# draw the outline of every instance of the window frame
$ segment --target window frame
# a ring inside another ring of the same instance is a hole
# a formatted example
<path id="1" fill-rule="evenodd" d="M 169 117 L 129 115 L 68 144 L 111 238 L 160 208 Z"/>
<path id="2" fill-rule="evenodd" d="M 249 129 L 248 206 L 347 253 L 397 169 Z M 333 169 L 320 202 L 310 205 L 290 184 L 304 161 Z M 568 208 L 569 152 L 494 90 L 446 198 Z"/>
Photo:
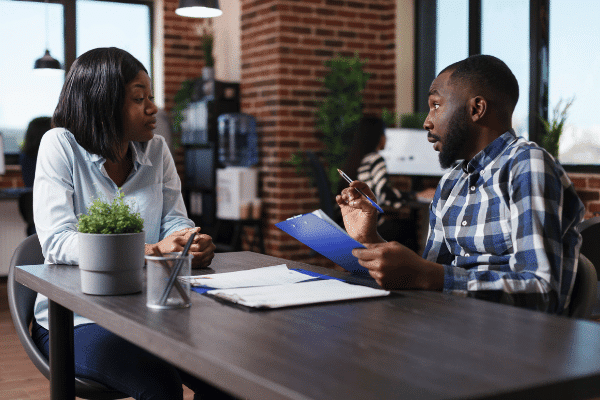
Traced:
<path id="1" fill-rule="evenodd" d="M 550 0 L 530 0 L 530 72 L 529 109 L 537 112 L 530 112 L 528 126 L 530 140 L 539 143 L 544 128 L 537 115 L 548 118 L 549 68 L 549 26 Z M 432 41 L 436 42 L 436 0 L 417 0 L 415 7 L 415 79 L 414 112 L 427 112 L 427 94 L 431 83 L 435 78 L 435 46 L 431 46 Z M 482 29 L 482 0 L 469 0 L 468 54 L 473 55 L 481 53 Z M 598 164 L 562 165 L 567 172 L 587 172 L 600 173 L 600 163 Z"/>
<path id="2" fill-rule="evenodd" d="M 76 8 L 77 0 L 47 0 L 50 3 L 59 4 L 63 5 L 64 37 L 64 70 L 66 75 L 76 58 L 77 51 L 76 46 L 77 37 L 76 26 Z M 155 17 L 153 4 L 153 0 L 100 0 L 104 2 L 144 5 L 149 8 L 150 40 L 150 60 L 149 71 L 154 71 L 154 53 L 153 49 L 155 36 L 154 27 Z M 5 165 L 19 165 L 19 153 L 5 153 Z M 46 0 L 19 0 L 17 1 L 30 2 L 45 3 Z"/>

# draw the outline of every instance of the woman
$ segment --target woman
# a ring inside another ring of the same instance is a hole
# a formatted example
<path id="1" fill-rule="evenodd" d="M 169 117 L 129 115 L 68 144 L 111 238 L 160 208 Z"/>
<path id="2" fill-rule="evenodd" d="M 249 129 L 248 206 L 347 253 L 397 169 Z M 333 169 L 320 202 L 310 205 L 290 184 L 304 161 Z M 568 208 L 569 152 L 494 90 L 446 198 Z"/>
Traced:
<path id="1" fill-rule="evenodd" d="M 36 226 L 46 263 L 78 264 L 77 216 L 85 212 L 93 199 L 99 196 L 111 199 L 121 190 L 143 217 L 146 237 L 146 255 L 156 246 L 164 253 L 181 251 L 191 233 L 200 231 L 187 216 L 181 193 L 181 186 L 172 157 L 162 137 L 154 135 L 157 108 L 153 101 L 151 82 L 144 66 L 127 52 L 116 48 L 100 48 L 86 52 L 75 61 L 66 78 L 53 118 L 53 127 L 42 137 L 34 183 L 34 213 Z M 182 380 L 199 395 L 206 395 L 206 390 L 200 382 L 158 358 L 114 335 L 85 318 L 74 315 L 75 371 L 77 375 L 94 380 L 137 399 L 183 399 Z M 32 334 L 40 350 L 48 357 L 48 302 L 44 296 L 37 296 Z M 194 267 L 207 267 L 212 260 L 215 247 L 209 235 L 197 234 L 190 249 Z"/>
<path id="2" fill-rule="evenodd" d="M 360 121 L 354 136 L 353 143 L 347 160 L 342 170 L 351 177 L 356 177 L 356 180 L 366 183 L 374 193 L 379 205 L 390 208 L 400 208 L 404 200 L 413 199 L 416 195 L 412 192 L 401 192 L 389 185 L 386 163 L 384 159 L 378 152 L 384 149 L 386 143 L 385 124 L 381 118 L 365 116 Z M 378 231 L 385 240 L 397 241 L 414 250 L 418 251 L 418 243 L 416 222 L 408 219 L 391 218 L 383 214 L 378 221 Z M 338 192 L 347 186 L 343 181 Z"/>

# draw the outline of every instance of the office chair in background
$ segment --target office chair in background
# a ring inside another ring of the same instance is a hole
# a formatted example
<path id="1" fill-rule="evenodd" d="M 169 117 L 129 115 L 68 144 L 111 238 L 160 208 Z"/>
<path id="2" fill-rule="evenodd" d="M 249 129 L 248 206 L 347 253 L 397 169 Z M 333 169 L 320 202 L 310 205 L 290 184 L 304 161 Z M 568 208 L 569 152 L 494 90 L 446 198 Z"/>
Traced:
<path id="1" fill-rule="evenodd" d="M 582 245 L 580 250 L 581 254 L 585 255 L 592 263 L 595 266 L 598 279 L 600 279 L 600 216 L 596 216 L 581 222 L 577 228 L 582 236 Z M 600 297 L 596 301 L 596 303 L 592 311 L 591 318 L 596 319 L 600 318 Z M 598 296 L 600 296 L 600 281 L 597 283 L 598 289 Z"/>
<path id="2" fill-rule="evenodd" d="M 8 298 L 10 311 L 17 334 L 27 354 L 36 367 L 46 378 L 50 378 L 49 360 L 45 358 L 32 339 L 30 331 L 30 325 L 33 319 L 33 311 L 37 293 L 15 281 L 15 266 L 43 264 L 44 260 L 37 234 L 33 234 L 22 241 L 13 254 L 10 265 L 7 283 Z M 77 397 L 95 400 L 105 400 L 120 399 L 129 397 L 117 391 L 108 388 L 96 382 L 87 379 L 75 377 L 75 392 Z"/>
<path id="3" fill-rule="evenodd" d="M 570 303 L 567 315 L 574 318 L 590 319 L 592 315 L 592 311 L 597 302 L 598 290 L 597 283 L 598 279 L 595 267 L 590 260 L 580 253 L 579 258 L 578 267 Z"/>
<path id="4" fill-rule="evenodd" d="M 330 182 L 323 166 L 317 155 L 311 151 L 306 151 L 306 155 L 313 173 L 313 178 L 317 186 L 319 197 L 321 210 L 334 220 L 338 219 L 334 211 L 334 198 L 332 194 Z"/>

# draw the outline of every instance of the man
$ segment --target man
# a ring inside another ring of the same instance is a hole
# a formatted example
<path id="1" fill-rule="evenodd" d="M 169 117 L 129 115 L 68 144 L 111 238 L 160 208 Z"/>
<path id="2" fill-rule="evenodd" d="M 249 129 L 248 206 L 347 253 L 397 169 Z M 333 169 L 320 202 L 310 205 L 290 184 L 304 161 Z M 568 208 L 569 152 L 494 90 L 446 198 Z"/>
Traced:
<path id="1" fill-rule="evenodd" d="M 451 168 L 441 179 L 430 207 L 430 232 L 423 258 L 396 242 L 386 243 L 376 231 L 377 211 L 352 188 L 360 188 L 369 196 L 373 195 L 366 184 L 356 180 L 337 197 L 348 233 L 368 249 L 355 249 L 353 253 L 381 287 L 392 289 L 416 289 L 439 290 L 460 295 L 486 299 L 554 313 L 562 313 L 569 304 L 577 266 L 581 237 L 574 227 L 583 219 L 584 208 L 562 167 L 544 150 L 533 143 L 517 138 L 511 126 L 512 114 L 518 99 L 518 83 L 509 68 L 500 60 L 492 56 L 477 55 L 451 65 L 439 74 L 430 87 L 428 103 L 430 110 L 424 125 L 443 168 Z"/>

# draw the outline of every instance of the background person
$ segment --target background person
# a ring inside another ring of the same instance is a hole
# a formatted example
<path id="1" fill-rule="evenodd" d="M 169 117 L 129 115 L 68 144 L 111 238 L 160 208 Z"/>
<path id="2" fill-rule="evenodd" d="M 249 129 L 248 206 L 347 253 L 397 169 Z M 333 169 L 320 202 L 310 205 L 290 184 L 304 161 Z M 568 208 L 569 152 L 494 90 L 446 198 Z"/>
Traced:
<path id="1" fill-rule="evenodd" d="M 564 170 L 545 150 L 533 143 L 517 137 L 511 127 L 512 114 L 518 99 L 519 91 L 516 79 L 506 64 L 493 56 L 477 55 L 453 64 L 442 71 L 432 83 L 429 93 L 429 112 L 424 126 L 444 168 L 449 168 L 459 161 L 441 179 L 430 208 L 430 232 L 423 258 L 397 242 L 385 242 L 376 230 L 377 211 L 350 187 L 335 198 L 341 208 L 347 231 L 354 238 L 365 245 L 368 249 L 355 249 L 353 253 L 381 286 L 394 289 L 406 288 L 436 290 L 506 303 L 553 313 L 563 313 L 568 307 L 577 268 L 581 236 L 575 228 L 584 216 L 584 208 Z M 366 183 L 354 181 L 351 185 L 371 194 Z"/>
<path id="2" fill-rule="evenodd" d="M 19 162 L 21 166 L 22 176 L 25 187 L 33 187 L 38 152 L 42 136 L 51 129 L 51 118 L 44 116 L 33 119 L 28 125 L 24 138 L 24 140 L 19 158 Z"/>
<path id="3" fill-rule="evenodd" d="M 181 251 L 191 233 L 199 230 L 187 216 L 180 189 L 181 185 L 173 159 L 162 137 L 153 135 L 157 109 L 153 101 L 152 88 L 147 71 L 141 63 L 127 52 L 116 48 L 98 48 L 84 53 L 73 64 L 66 78 L 53 118 L 53 128 L 42 137 L 34 183 L 34 218 L 46 263 L 78 264 L 78 238 L 76 230 L 77 216 L 86 212 L 88 205 L 100 195 L 111 201 L 120 189 L 143 217 L 148 255 L 156 244 L 163 253 Z M 183 399 L 182 381 L 199 395 L 210 397 L 212 389 L 191 376 L 79 315 L 74 316 L 75 374 L 101 383 L 137 399 Z M 48 357 L 48 300 L 39 294 L 35 306 L 35 319 L 32 330 L 34 340 L 42 352 Z M 209 266 L 214 254 L 214 245 L 209 235 L 197 234 L 190 249 L 195 267 Z"/>
<path id="4" fill-rule="evenodd" d="M 383 207 L 400 209 L 404 202 L 408 200 L 415 200 L 415 192 L 401 192 L 389 184 L 386 162 L 379 152 L 385 148 L 386 140 L 385 131 L 386 125 L 381 118 L 370 116 L 364 116 L 359 122 L 355 132 L 351 149 L 348 157 L 342 169 L 347 175 L 367 184 L 372 190 L 379 205 Z M 400 218 L 396 215 L 381 214 L 377 224 L 379 233 L 383 239 L 397 241 L 409 248 L 418 251 L 417 222 L 410 218 Z M 338 192 L 347 186 L 346 181 L 341 181 Z"/>

